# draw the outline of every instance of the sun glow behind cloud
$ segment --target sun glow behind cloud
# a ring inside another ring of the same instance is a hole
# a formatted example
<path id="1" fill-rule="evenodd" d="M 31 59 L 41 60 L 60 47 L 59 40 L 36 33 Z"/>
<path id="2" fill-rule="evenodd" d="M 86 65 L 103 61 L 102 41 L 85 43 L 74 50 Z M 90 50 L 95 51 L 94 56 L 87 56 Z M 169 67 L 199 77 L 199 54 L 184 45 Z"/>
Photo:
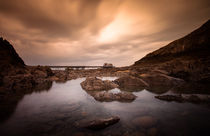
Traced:
<path id="1" fill-rule="evenodd" d="M 43 65 L 101 65 L 106 61 L 118 66 L 130 65 L 148 53 L 165 45 L 169 42 L 185 35 L 198 27 L 208 19 L 210 18 L 210 2 L 207 0 L 191 0 L 191 3 L 187 0 L 173 0 L 175 1 L 161 0 L 157 1 L 153 0 L 90 0 L 56 0 L 52 1 L 46 0 L 0 0 L 0 35 L 7 39 L 13 44 L 17 51 L 27 64 L 32 65 L 42 64 Z"/>

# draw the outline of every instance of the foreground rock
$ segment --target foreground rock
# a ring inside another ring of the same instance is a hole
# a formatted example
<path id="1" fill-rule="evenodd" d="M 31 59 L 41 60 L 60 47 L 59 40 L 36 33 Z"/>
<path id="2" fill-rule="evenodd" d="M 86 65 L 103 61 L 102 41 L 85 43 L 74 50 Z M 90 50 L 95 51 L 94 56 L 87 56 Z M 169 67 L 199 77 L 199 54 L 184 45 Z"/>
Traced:
<path id="1" fill-rule="evenodd" d="M 101 119 L 98 119 L 89 121 L 77 122 L 76 125 L 78 127 L 85 128 L 93 130 L 98 130 L 103 129 L 118 122 L 119 122 L 120 118 L 116 116 L 113 117 Z"/>
<path id="2" fill-rule="evenodd" d="M 205 96 L 189 95 L 183 95 L 185 96 L 179 95 L 162 95 L 160 96 L 155 96 L 155 98 L 162 100 L 168 101 L 183 102 L 199 103 L 210 103 L 210 97 L 206 95 Z"/>
<path id="3" fill-rule="evenodd" d="M 119 87 L 118 86 L 118 85 L 111 81 L 106 80 L 104 81 L 95 77 L 87 77 L 89 78 L 85 78 L 87 79 L 81 83 L 82 88 L 87 91 L 94 91 L 109 90 L 115 88 Z"/>
<path id="4" fill-rule="evenodd" d="M 99 91 L 89 91 L 91 92 L 87 92 L 92 96 L 93 96 L 95 100 L 103 102 L 106 101 L 104 102 L 117 101 L 126 102 L 130 102 L 136 99 L 137 96 L 136 96 L 133 94 L 129 92 L 124 92 L 114 93 L 107 91 L 97 92 Z"/>

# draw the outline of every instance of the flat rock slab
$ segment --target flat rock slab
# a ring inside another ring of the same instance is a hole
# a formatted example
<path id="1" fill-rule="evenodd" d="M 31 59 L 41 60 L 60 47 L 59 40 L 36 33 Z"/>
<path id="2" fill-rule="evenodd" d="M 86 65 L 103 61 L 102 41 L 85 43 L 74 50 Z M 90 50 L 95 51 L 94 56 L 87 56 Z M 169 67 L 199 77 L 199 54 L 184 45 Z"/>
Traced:
<path id="1" fill-rule="evenodd" d="M 107 102 L 112 101 L 117 101 L 126 102 L 130 102 L 136 99 L 137 96 L 136 96 L 133 94 L 129 92 L 122 92 L 118 93 L 114 94 L 116 93 L 112 93 L 105 91 L 101 92 L 95 92 L 91 94 L 95 99 L 102 102 L 105 101 Z"/>
<path id="2" fill-rule="evenodd" d="M 93 130 L 98 130 L 103 129 L 118 122 L 119 122 L 120 118 L 116 116 L 108 118 L 97 119 L 89 121 L 86 121 L 76 122 L 76 126 L 78 127 L 85 128 Z"/>
<path id="3" fill-rule="evenodd" d="M 118 87 L 118 85 L 111 81 L 107 80 L 104 81 L 95 77 L 87 77 L 89 78 L 85 78 L 87 79 L 81 83 L 82 88 L 87 91 L 97 91 L 108 90 L 113 89 Z"/>

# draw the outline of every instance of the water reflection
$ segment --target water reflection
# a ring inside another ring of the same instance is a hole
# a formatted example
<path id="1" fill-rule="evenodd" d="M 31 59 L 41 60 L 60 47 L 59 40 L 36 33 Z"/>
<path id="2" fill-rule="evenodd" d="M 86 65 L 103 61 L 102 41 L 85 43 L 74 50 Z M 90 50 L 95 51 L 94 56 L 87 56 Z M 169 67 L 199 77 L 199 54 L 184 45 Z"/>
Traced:
<path id="1" fill-rule="evenodd" d="M 53 84 L 49 91 L 35 92 L 25 95 L 19 102 L 12 116 L 7 121 L 0 124 L 0 135 L 4 136 L 9 135 L 34 135 L 38 136 L 55 135 L 55 136 L 59 135 L 63 136 L 68 135 L 78 135 L 78 133 L 85 135 L 151 135 L 149 134 L 158 135 L 199 135 L 205 135 L 210 125 L 210 110 L 204 106 L 187 103 L 165 102 L 154 98 L 154 94 L 145 90 L 138 92 L 133 92 L 137 97 L 132 103 L 124 103 L 116 101 L 108 102 L 98 102 L 81 88 L 80 83 L 86 79 L 80 77 L 79 79 L 68 81 L 64 84 L 54 83 Z M 92 131 L 75 127 L 75 122 L 76 122 L 88 119 L 93 119 L 103 117 L 109 117 L 112 116 L 120 116 L 120 122 L 101 131 Z M 121 90 L 115 89 L 110 91 L 117 94 Z"/>
<path id="2" fill-rule="evenodd" d="M 7 89 L 8 93 L 4 95 L 0 98 L 0 123 L 3 122 L 9 118 L 10 118 L 10 117 L 14 112 L 19 101 L 21 101 L 24 97 L 25 94 L 30 94 L 34 92 L 38 92 L 36 93 L 42 92 L 46 92 L 50 90 L 52 86 L 52 82 L 51 81 L 47 82 L 49 81 L 41 83 L 38 85 L 34 86 L 34 88 L 29 90 L 24 90 L 14 91 L 8 90 Z"/>

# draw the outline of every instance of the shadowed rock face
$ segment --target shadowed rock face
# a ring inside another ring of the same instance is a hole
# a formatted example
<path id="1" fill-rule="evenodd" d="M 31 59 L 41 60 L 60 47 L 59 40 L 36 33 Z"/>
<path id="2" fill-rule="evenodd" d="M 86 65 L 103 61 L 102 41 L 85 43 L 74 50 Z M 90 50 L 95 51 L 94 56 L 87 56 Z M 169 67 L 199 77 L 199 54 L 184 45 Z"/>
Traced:
<path id="1" fill-rule="evenodd" d="M 49 67 L 39 66 L 26 66 L 23 61 L 16 52 L 12 45 L 7 41 L 2 38 L 0 38 L 0 110 L 0 122 L 5 120 L 13 113 L 16 106 L 19 100 L 26 94 L 36 91 L 48 90 L 52 85 L 52 81 L 49 79 L 53 74 L 50 68 Z"/>
<path id="2" fill-rule="evenodd" d="M 147 55 L 140 60 L 134 63 L 136 64 L 133 65 L 138 65 L 142 63 L 148 63 L 153 62 L 158 63 L 162 61 L 165 61 L 173 59 L 175 57 L 187 55 L 187 56 L 196 57 L 196 56 L 193 55 L 199 55 L 198 57 L 205 57 L 209 56 L 208 50 L 209 52 L 210 48 L 210 21 L 209 19 L 206 23 L 196 30 L 184 37 L 180 39 L 176 40 L 161 48 Z"/>
<path id="3" fill-rule="evenodd" d="M 3 75 L 9 72 L 9 70 L 13 67 L 19 67 L 21 68 L 25 66 L 24 62 L 19 56 L 16 52 L 12 45 L 6 40 L 2 40 L 4 39 L 1 37 L 0 38 L 0 69 L 1 69 L 0 73 Z"/>
<path id="4" fill-rule="evenodd" d="M 210 80 L 210 53 L 209 55 L 210 49 L 210 20 L 203 25 L 199 28 L 186 36 L 180 39 L 176 40 L 161 48 L 151 53 L 150 53 L 138 61 L 137 60 L 133 66 L 134 67 L 146 67 L 163 69 L 169 73 L 169 75 L 176 77 L 181 78 L 187 81 L 196 81 L 204 83 L 208 83 Z"/>
<path id="5" fill-rule="evenodd" d="M 7 41 L 2 38 L 0 38 L 0 70 L 1 68 L 0 75 L 1 75 L 0 82 L 1 86 L 6 89 L 4 90 L 20 91 L 24 92 L 26 90 L 30 90 L 44 83 L 44 84 L 50 82 L 47 78 L 53 75 L 53 74 L 50 68 L 49 67 L 39 66 L 26 66 L 23 61 L 16 52 L 12 45 Z"/>

